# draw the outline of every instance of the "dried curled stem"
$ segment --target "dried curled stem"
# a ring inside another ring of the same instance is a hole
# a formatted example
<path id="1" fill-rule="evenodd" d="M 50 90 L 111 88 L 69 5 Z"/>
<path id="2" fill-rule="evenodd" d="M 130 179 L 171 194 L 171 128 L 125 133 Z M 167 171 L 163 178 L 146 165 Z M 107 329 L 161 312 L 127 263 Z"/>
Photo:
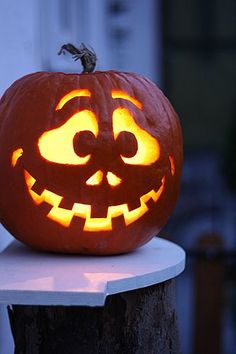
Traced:
<path id="1" fill-rule="evenodd" d="M 87 48 L 84 43 L 80 43 L 82 44 L 77 48 L 73 45 L 69 43 L 63 45 L 58 53 L 58 55 L 65 54 L 65 51 L 70 52 L 68 53 L 72 54 L 72 58 L 76 61 L 80 59 L 83 67 L 83 69 L 82 73 L 90 73 L 94 71 L 96 64 L 97 59 L 96 55 L 94 51 Z"/>

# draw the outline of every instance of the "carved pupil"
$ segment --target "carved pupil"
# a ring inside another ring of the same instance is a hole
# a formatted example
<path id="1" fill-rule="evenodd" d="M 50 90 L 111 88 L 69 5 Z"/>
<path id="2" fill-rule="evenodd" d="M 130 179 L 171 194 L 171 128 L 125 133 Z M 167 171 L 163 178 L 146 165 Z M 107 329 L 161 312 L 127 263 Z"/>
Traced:
<path id="1" fill-rule="evenodd" d="M 95 145 L 96 139 L 92 132 L 90 131 L 83 131 L 76 133 L 73 139 L 73 145 L 75 153 L 80 156 L 83 157 L 87 155 L 92 153 L 94 149 Z"/>
<path id="2" fill-rule="evenodd" d="M 75 134 L 75 135 L 73 139 L 73 145 L 75 153 L 79 156 L 82 157 L 92 153 L 94 150 L 96 142 L 96 138 L 95 137 L 91 131 L 82 131 Z M 116 140 L 116 144 L 118 148 L 119 154 L 125 157 L 132 157 L 136 154 L 138 147 L 137 140 L 134 134 L 126 131 L 122 131 L 119 135 Z"/>
<path id="3" fill-rule="evenodd" d="M 120 155 L 121 155 L 124 157 L 133 157 L 136 153 L 138 149 L 138 145 L 137 140 L 134 134 L 130 132 L 124 131 L 117 136 L 116 143 L 118 147 Z"/>

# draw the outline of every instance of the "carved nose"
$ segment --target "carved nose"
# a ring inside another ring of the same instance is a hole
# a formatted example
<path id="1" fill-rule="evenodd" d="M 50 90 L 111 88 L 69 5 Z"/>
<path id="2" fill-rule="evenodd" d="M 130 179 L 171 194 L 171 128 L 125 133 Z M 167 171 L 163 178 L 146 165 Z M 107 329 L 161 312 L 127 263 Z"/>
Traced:
<path id="1" fill-rule="evenodd" d="M 109 185 L 114 187 L 119 185 L 122 181 L 122 179 L 117 176 L 113 173 L 109 171 L 105 174 L 105 177 L 103 171 L 99 170 L 92 175 L 92 176 L 87 179 L 86 184 L 87 185 L 92 186 L 96 186 L 101 184 L 104 178 L 106 178 L 107 181 Z"/>

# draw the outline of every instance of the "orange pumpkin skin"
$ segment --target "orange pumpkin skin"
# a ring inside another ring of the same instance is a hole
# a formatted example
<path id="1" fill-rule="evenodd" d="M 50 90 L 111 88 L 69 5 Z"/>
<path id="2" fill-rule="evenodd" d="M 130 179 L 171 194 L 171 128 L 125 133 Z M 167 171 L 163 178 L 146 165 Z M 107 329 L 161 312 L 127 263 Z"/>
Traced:
<path id="1" fill-rule="evenodd" d="M 135 74 L 110 71 L 85 74 L 71 74 L 40 72 L 28 75 L 15 82 L 5 93 L 0 102 L 0 187 L 1 191 L 0 206 L 1 222 L 17 239 L 36 249 L 55 252 L 106 255 L 128 252 L 144 244 L 157 234 L 165 224 L 176 202 L 179 190 L 182 161 L 182 135 L 178 118 L 171 104 L 157 86 L 149 80 Z M 48 139 L 52 146 L 51 150 L 47 147 Z M 91 124 L 95 124 L 97 128 L 91 128 Z M 72 127 L 73 120 L 77 127 Z M 71 152 L 64 156 L 65 151 Z"/>

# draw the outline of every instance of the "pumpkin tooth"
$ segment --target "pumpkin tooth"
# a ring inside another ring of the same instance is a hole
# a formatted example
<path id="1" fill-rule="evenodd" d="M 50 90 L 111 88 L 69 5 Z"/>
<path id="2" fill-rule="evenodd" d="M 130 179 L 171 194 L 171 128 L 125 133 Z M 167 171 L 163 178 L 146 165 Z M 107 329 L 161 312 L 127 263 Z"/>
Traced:
<path id="1" fill-rule="evenodd" d="M 112 218 L 112 229 L 115 231 L 119 232 L 120 229 L 126 226 L 124 214 L 120 215 L 116 217 Z"/>
<path id="2" fill-rule="evenodd" d="M 134 209 L 139 208 L 141 204 L 140 199 L 136 197 L 136 198 L 130 201 L 128 201 L 128 207 L 129 211 L 133 210 Z"/>
<path id="3" fill-rule="evenodd" d="M 51 211 L 53 207 L 51 206 L 53 205 L 48 204 L 48 203 L 44 201 L 42 202 L 38 205 L 38 209 L 41 214 L 44 215 L 48 215 Z"/>
<path id="4" fill-rule="evenodd" d="M 87 220 L 81 217 L 78 217 L 74 214 L 71 220 L 70 225 L 71 228 L 77 228 L 78 230 L 82 230 L 84 229 L 85 221 Z"/>
<path id="5" fill-rule="evenodd" d="M 149 209 L 151 209 L 155 203 L 154 199 L 150 197 L 150 199 L 145 202 L 146 207 Z"/>
<path id="6" fill-rule="evenodd" d="M 94 207 L 96 206 L 92 205 L 91 210 L 91 218 L 106 218 L 107 216 L 108 209 L 106 205 L 101 205 L 103 204 L 99 205 L 99 207 Z"/>
<path id="7" fill-rule="evenodd" d="M 69 209 L 67 210 L 72 210 L 74 203 L 71 198 L 63 197 L 59 205 L 60 208 Z"/>
<path id="8" fill-rule="evenodd" d="M 39 195 L 41 195 L 45 188 L 42 186 L 42 182 L 41 184 L 40 182 L 36 180 L 34 184 L 32 185 L 31 190 Z"/>

